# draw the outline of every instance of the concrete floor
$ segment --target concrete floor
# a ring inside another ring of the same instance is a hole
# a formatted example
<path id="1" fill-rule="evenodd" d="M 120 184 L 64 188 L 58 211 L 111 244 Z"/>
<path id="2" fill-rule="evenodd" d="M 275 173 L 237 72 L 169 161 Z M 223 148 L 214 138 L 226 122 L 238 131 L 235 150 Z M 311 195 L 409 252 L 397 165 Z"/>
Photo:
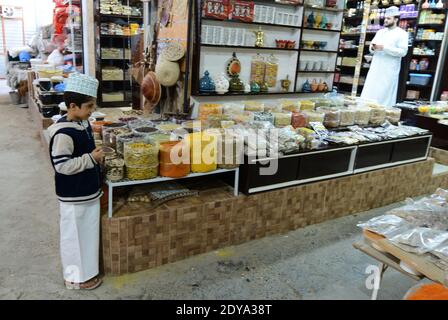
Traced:
<path id="1" fill-rule="evenodd" d="M 354 249 L 351 244 L 360 238 L 360 229 L 356 227 L 357 222 L 379 215 L 398 204 L 346 217 L 294 231 L 284 235 L 271 237 L 209 253 L 147 271 L 120 277 L 105 277 L 103 286 L 92 292 L 67 291 L 63 285 L 58 249 L 58 205 L 54 193 L 52 173 L 38 135 L 27 110 L 10 105 L 6 89 L 0 89 L 0 198 L 2 202 L 0 206 L 0 299 L 369 299 L 371 292 L 365 288 L 366 267 L 375 264 L 374 260 Z M 378 295 L 378 299 L 401 299 L 405 293 L 416 282 L 398 272 L 389 269 L 386 273 Z"/>

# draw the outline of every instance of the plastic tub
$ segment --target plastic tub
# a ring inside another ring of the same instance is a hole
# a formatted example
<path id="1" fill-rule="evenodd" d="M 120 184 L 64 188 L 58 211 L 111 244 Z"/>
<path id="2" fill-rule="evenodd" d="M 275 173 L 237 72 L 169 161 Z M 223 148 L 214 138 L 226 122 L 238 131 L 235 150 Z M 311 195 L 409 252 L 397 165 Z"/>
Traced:
<path id="1" fill-rule="evenodd" d="M 410 84 L 419 85 L 428 85 L 432 77 L 432 75 L 426 74 L 422 74 L 410 73 Z"/>

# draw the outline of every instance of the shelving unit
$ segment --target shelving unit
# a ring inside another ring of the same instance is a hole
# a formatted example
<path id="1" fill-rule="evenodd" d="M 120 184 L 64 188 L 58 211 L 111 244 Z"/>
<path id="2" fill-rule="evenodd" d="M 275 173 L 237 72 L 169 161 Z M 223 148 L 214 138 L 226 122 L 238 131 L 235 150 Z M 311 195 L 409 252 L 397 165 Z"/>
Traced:
<path id="1" fill-rule="evenodd" d="M 423 10 L 420 8 L 416 26 L 416 36 L 410 53 L 411 59 L 408 60 L 406 67 L 406 89 L 401 97 L 402 100 L 411 101 L 417 99 L 410 98 L 416 95 L 413 93 L 408 95 L 408 91 L 418 91 L 418 100 L 433 100 L 437 99 L 434 86 L 436 75 L 443 67 L 442 51 L 443 49 L 442 40 L 432 39 L 424 39 L 419 36 L 418 30 L 433 29 L 437 32 L 444 32 L 446 23 L 446 9 L 442 9 L 432 8 Z M 409 73 L 423 74 L 430 75 L 431 77 L 429 83 L 426 85 L 418 85 L 409 83 L 410 78 Z M 429 64 L 428 70 L 410 70 L 410 62 L 414 58 L 418 65 L 423 59 L 427 59 Z M 445 16 L 444 23 L 430 23 L 424 22 L 429 14 L 444 14 Z M 414 54 L 414 47 L 425 47 L 434 50 L 435 54 L 433 55 L 422 55 Z"/>
<path id="2" fill-rule="evenodd" d="M 137 24 L 141 26 L 143 23 L 143 5 L 141 1 L 135 0 L 118 0 L 122 5 L 139 8 L 142 16 L 105 13 L 101 11 L 101 4 L 106 5 L 105 0 L 95 0 L 94 4 L 96 11 L 95 19 L 96 31 L 96 76 L 100 82 L 100 86 L 98 100 L 98 105 L 102 107 L 128 107 L 138 103 L 138 101 L 133 101 L 132 94 L 133 90 L 137 87 L 136 83 L 132 81 L 132 77 L 130 71 L 132 59 L 131 52 L 134 42 L 138 41 L 140 34 L 128 34 L 124 35 L 114 34 L 104 34 L 101 28 L 102 24 L 113 23 L 127 27 L 131 24 Z M 115 67 L 123 70 L 123 78 L 114 80 L 103 80 L 103 74 L 102 70 L 107 67 Z M 120 101 L 111 102 L 107 101 L 103 101 L 103 94 L 114 93 L 121 94 L 123 99 L 116 99 Z M 119 53 L 118 57 L 103 56 L 103 49 L 115 48 Z"/>
<path id="3" fill-rule="evenodd" d="M 342 66 L 338 65 L 339 77 L 353 77 L 353 83 L 352 94 L 360 95 L 362 86 L 358 85 L 359 80 L 367 75 L 368 68 L 362 65 L 368 64 L 364 56 L 369 54 L 368 47 L 370 43 L 364 43 L 372 40 L 376 32 L 370 31 L 374 29 L 368 25 L 373 22 L 373 23 L 382 25 L 384 18 L 378 15 L 378 9 L 384 9 L 395 5 L 391 0 L 389 5 L 381 5 L 373 6 L 371 0 L 346 0 L 346 11 L 352 15 L 344 15 L 344 30 L 350 30 L 351 27 L 358 27 L 359 32 L 343 32 L 340 37 L 347 41 L 351 41 L 357 48 L 347 49 L 341 46 L 339 53 L 339 59 L 349 58 L 356 59 L 356 67 Z M 412 46 L 416 30 L 416 25 L 418 17 L 411 17 L 405 16 L 400 19 L 400 27 L 404 28 L 410 35 L 410 47 L 407 56 L 403 59 L 399 83 L 405 83 L 408 76 L 407 71 L 412 55 Z M 405 90 L 402 86 L 397 95 L 397 99 L 399 102 L 404 94 Z M 417 11 L 419 3 L 415 1 L 407 4 L 414 5 Z M 346 91 L 347 84 L 339 83 L 344 87 L 342 91 Z M 358 5 L 362 2 L 364 6 Z"/>
<path id="4" fill-rule="evenodd" d="M 336 62 L 337 46 L 342 25 L 343 5 L 343 0 L 338 0 L 338 8 L 324 8 L 298 4 L 299 5 L 277 3 L 273 0 L 254 0 L 254 4 L 275 7 L 278 11 L 300 16 L 301 20 L 295 25 L 286 25 L 281 23 L 275 18 L 271 21 L 262 22 L 258 20 L 254 22 L 249 22 L 230 20 L 223 20 L 202 16 L 202 0 L 196 0 L 195 20 L 196 24 L 193 68 L 192 77 L 192 96 L 215 96 L 219 97 L 234 96 L 261 96 L 293 94 L 302 94 L 302 85 L 307 80 L 313 80 L 306 77 L 312 75 L 327 84 L 331 92 Z M 223 95 L 219 94 L 200 92 L 199 87 L 199 80 L 207 70 L 213 78 L 225 71 L 226 61 L 230 59 L 232 52 L 235 52 L 242 65 L 240 78 L 245 83 L 249 83 L 252 57 L 257 53 L 267 56 L 272 53 L 279 59 L 279 66 L 276 86 L 269 89 L 268 93 L 228 93 Z M 208 39 L 204 42 L 203 26 L 212 27 L 218 27 L 245 28 L 245 44 L 236 46 L 214 43 Z M 300 60 L 324 61 L 328 63 L 328 67 L 321 71 L 317 70 L 304 71 L 299 69 Z M 324 28 L 314 24 L 308 27 L 307 22 L 308 15 L 312 12 L 322 17 L 325 15 L 330 27 Z M 324 41 L 328 44 L 323 50 L 302 48 L 301 43 L 307 40 Z M 260 27 L 265 34 L 265 42 L 264 47 L 254 47 L 255 40 L 252 31 L 257 31 Z M 274 40 L 286 40 L 295 41 L 296 49 L 277 48 Z M 279 81 L 288 77 L 291 82 L 290 90 L 286 92 L 282 91 Z"/>

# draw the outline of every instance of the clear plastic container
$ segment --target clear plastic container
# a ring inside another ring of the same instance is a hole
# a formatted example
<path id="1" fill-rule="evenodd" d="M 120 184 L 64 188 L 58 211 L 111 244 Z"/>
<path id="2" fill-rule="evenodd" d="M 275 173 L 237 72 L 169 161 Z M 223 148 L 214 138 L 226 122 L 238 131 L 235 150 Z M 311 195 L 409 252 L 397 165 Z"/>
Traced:
<path id="1" fill-rule="evenodd" d="M 116 139 L 116 150 L 119 155 L 123 155 L 124 153 L 124 144 L 128 142 L 145 142 L 145 135 L 141 134 L 133 133 L 128 133 L 126 134 L 119 134 Z"/>
<path id="2" fill-rule="evenodd" d="M 126 165 L 126 176 L 128 179 L 135 180 L 143 180 L 155 178 L 158 176 L 159 167 L 158 165 L 154 166 L 143 166 L 145 167 L 137 166 L 130 166 Z"/>
<path id="3" fill-rule="evenodd" d="M 106 158 L 105 163 L 106 179 L 113 182 L 122 180 L 124 177 L 124 160 L 120 158 Z"/>
<path id="4" fill-rule="evenodd" d="M 419 85 L 428 85 L 432 77 L 432 75 L 428 74 L 421 74 L 411 73 L 409 74 L 410 78 L 410 84 Z"/>
<path id="5" fill-rule="evenodd" d="M 387 108 L 386 111 L 386 118 L 389 122 L 393 124 L 397 124 L 400 120 L 401 116 L 401 109 L 397 108 Z"/>
<path id="6" fill-rule="evenodd" d="M 159 150 L 158 146 L 155 146 L 148 143 L 140 142 L 128 142 L 124 144 L 124 158 L 126 166 L 133 167 L 150 167 L 157 166 L 159 162 Z"/>
<path id="7" fill-rule="evenodd" d="M 307 126 L 309 126 L 309 123 L 314 122 L 318 122 L 323 123 L 325 118 L 325 114 L 321 112 L 311 111 L 306 110 L 302 112 L 307 116 Z"/>
<path id="8" fill-rule="evenodd" d="M 368 107 L 358 107 L 353 109 L 355 112 L 355 124 L 357 125 L 364 126 L 368 125 L 370 121 L 371 109 Z"/>
<path id="9" fill-rule="evenodd" d="M 131 133 L 131 130 L 126 127 L 123 127 L 109 128 L 105 126 L 104 125 L 102 134 L 103 140 L 103 145 L 106 146 L 116 149 L 116 144 L 117 136 L 123 134 L 127 134 Z"/>
<path id="10" fill-rule="evenodd" d="M 354 125 L 355 121 L 355 111 L 351 109 L 347 108 L 341 108 L 340 111 L 340 126 L 350 126 Z"/>
<path id="11" fill-rule="evenodd" d="M 291 120 L 291 124 L 295 129 L 297 128 L 306 127 L 307 125 L 307 116 L 303 113 L 297 112 L 293 112 L 292 115 Z"/>
<path id="12" fill-rule="evenodd" d="M 291 121 L 292 113 L 288 112 L 284 112 L 286 113 L 273 113 L 274 119 L 274 125 L 277 127 L 283 127 L 291 125 Z"/>
<path id="13" fill-rule="evenodd" d="M 274 116 L 272 113 L 266 112 L 254 112 L 254 121 L 266 121 L 271 123 L 274 124 Z"/>
<path id="14" fill-rule="evenodd" d="M 382 125 L 386 119 L 386 111 L 384 107 L 369 107 L 371 108 L 369 124 L 376 126 Z"/>
<path id="15" fill-rule="evenodd" d="M 335 128 L 339 126 L 340 124 L 340 111 L 339 109 L 331 108 L 324 108 L 320 107 L 322 108 L 317 108 L 317 111 L 320 112 L 324 113 L 325 115 L 323 123 L 325 127 L 330 128 Z"/>

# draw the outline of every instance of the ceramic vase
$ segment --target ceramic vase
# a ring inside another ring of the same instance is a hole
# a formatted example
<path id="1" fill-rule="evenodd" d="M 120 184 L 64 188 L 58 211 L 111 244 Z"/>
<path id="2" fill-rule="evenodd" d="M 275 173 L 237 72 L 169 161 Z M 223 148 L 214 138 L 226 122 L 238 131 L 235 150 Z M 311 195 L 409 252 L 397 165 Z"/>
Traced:
<path id="1" fill-rule="evenodd" d="M 217 78 L 215 80 L 215 89 L 218 94 L 224 94 L 228 92 L 229 90 L 229 85 L 230 87 L 229 80 L 225 77 L 224 73 L 220 73 L 222 74 Z"/>

